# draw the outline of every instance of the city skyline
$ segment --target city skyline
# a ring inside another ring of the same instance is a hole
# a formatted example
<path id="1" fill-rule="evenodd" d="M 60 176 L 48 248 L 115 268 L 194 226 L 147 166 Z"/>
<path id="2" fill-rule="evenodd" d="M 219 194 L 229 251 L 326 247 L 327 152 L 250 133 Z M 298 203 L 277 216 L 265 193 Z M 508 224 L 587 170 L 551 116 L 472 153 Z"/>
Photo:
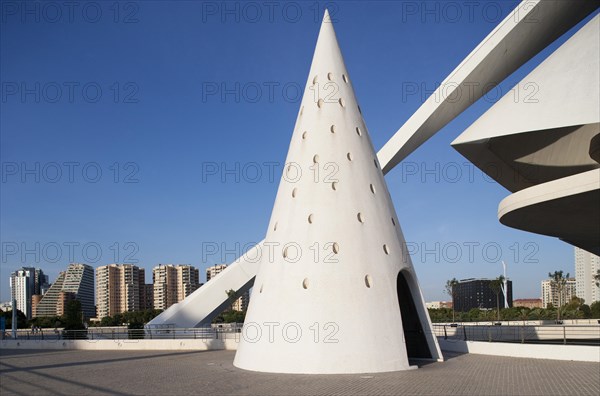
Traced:
<path id="1" fill-rule="evenodd" d="M 203 273 L 205 278 L 205 282 L 200 281 L 200 285 L 204 284 L 217 275 L 229 265 L 227 264 L 216 264 L 205 267 L 203 270 L 191 264 L 157 264 L 147 267 L 151 270 L 149 276 L 146 276 L 146 268 L 137 264 L 119 263 L 112 263 L 108 264 L 99 264 L 91 267 L 96 271 L 99 268 L 114 266 L 131 266 L 140 268 L 140 273 L 144 275 L 144 280 L 139 281 L 148 285 L 153 285 L 152 270 L 161 266 L 193 266 L 199 273 Z M 540 282 L 549 281 L 547 274 L 541 276 L 536 283 L 538 290 L 538 295 L 534 295 L 525 297 L 515 297 L 515 299 L 524 299 L 531 298 L 535 299 L 543 297 L 543 292 L 539 293 L 539 288 Z M 440 299 L 427 299 L 428 302 L 439 302 L 452 301 L 449 295 L 444 291 Z M 477 279 L 484 280 L 492 280 L 501 274 L 477 277 Z M 568 269 L 560 268 L 566 273 L 572 273 L 572 279 L 576 279 L 575 272 L 573 269 Z M 466 276 L 466 277 L 457 278 L 458 281 L 466 281 L 474 279 L 475 277 Z M 598 257 L 586 252 L 584 254 L 596 262 Z M 581 249 L 574 248 L 575 257 L 581 254 Z M 52 285 L 60 276 L 62 270 L 53 282 L 51 277 L 48 284 Z M 10 288 L 9 290 L 9 298 L 5 299 L 0 299 L 0 303 L 10 301 Z M 518 295 L 518 286 L 515 290 L 511 288 L 511 294 Z M 31 269 L 40 270 L 44 273 L 44 268 L 36 267 L 30 267 Z M 16 268 L 13 272 L 22 270 L 22 268 Z M 97 304 L 98 295 L 95 292 L 96 304 Z M 71 264 L 87 264 L 85 263 L 68 263 Z M 573 267 L 575 268 L 576 263 L 574 259 Z M 509 275 L 508 280 L 513 281 Z M 28 268 L 26 265 L 23 268 Z M 583 296 L 577 296 L 583 298 Z M 591 303 L 591 301 L 585 303 Z"/>
<path id="2" fill-rule="evenodd" d="M 303 4 L 303 17 L 293 22 L 278 14 L 274 21 L 224 20 L 195 5 L 190 9 L 171 8 L 165 21 L 166 3 L 143 3 L 136 22 L 127 24 L 104 19 L 95 25 L 81 21 L 65 25 L 45 23 L 17 24 L 13 19 L 2 25 L 0 65 L 3 71 L 1 134 L 2 173 L 1 206 L 2 260 L 0 264 L 0 300 L 9 299 L 8 276 L 21 266 L 41 267 L 53 280 L 68 262 L 82 262 L 95 266 L 128 262 L 150 270 L 157 262 L 188 262 L 202 271 L 214 264 L 229 263 L 264 236 L 299 102 L 291 91 L 304 83 L 323 4 L 315 11 Z M 494 277 L 502 273 L 501 259 L 508 263 L 508 275 L 515 284 L 515 299 L 539 296 L 539 282 L 548 272 L 560 269 L 574 273 L 572 246 L 556 239 L 507 228 L 497 221 L 497 202 L 509 194 L 451 148 L 449 143 L 497 99 L 491 94 L 473 106 L 391 172 L 386 178 L 426 301 L 444 300 L 443 284 L 449 278 Z M 379 149 L 457 64 L 518 2 L 497 3 L 501 16 L 490 18 L 479 10 L 454 20 L 438 10 L 437 15 L 414 14 L 399 4 L 337 4 L 332 15 L 375 148 Z M 542 59 L 572 35 L 572 30 L 497 87 L 496 93 L 505 94 Z M 103 94 L 96 102 L 91 92 L 99 86 Z M 513 92 L 517 101 L 532 93 Z M 55 102 L 57 84 L 63 95 Z M 208 33 L 213 40 L 197 42 Z M 257 86 L 262 95 L 254 102 Z"/>

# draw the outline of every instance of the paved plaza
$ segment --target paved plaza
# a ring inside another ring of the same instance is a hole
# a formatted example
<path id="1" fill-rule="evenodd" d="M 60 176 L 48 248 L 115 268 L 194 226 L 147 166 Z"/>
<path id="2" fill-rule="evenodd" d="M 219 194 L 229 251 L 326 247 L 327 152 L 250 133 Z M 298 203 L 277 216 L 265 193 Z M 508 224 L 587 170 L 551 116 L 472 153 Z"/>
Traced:
<path id="1" fill-rule="evenodd" d="M 279 394 L 318 395 L 357 394 L 390 395 L 415 394 L 438 395 L 503 395 L 508 394 L 531 395 L 600 395 L 600 366 L 596 363 L 569 362 L 474 355 L 446 355 L 447 361 L 442 363 L 419 363 L 420 369 L 411 371 L 362 375 L 291 375 L 256 373 L 237 369 L 232 364 L 235 351 L 185 351 L 181 352 L 135 351 L 56 351 L 0 350 L 0 392 L 3 396 L 55 394 L 67 395 L 110 394 L 124 395 L 128 394 L 195 395 L 199 394 L 222 395 L 272 395 Z"/>

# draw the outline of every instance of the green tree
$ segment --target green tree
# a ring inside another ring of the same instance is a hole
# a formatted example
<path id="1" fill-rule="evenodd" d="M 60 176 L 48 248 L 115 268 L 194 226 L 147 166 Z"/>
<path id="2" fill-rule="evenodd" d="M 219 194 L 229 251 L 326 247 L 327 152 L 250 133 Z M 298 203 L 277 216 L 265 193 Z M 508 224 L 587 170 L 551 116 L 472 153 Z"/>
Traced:
<path id="1" fill-rule="evenodd" d="M 557 321 L 561 321 L 561 309 L 564 298 L 564 293 L 566 288 L 567 280 L 570 277 L 568 272 L 564 277 L 563 274 L 564 274 L 562 270 L 560 270 L 553 273 L 548 273 L 548 275 L 551 280 L 551 284 L 553 288 L 557 291 L 558 295 L 557 320 Z"/>
<path id="2" fill-rule="evenodd" d="M 600 287 L 600 269 L 598 269 L 596 274 L 593 276 L 594 278 L 595 283 L 597 287 Z"/>
<path id="3" fill-rule="evenodd" d="M 49 328 L 58 327 L 62 326 L 62 318 L 59 316 L 51 316 L 47 317 L 38 317 L 34 318 L 29 321 L 29 326 L 36 326 L 42 328 Z"/>
<path id="4" fill-rule="evenodd" d="M 596 301 L 590 305 L 590 317 L 596 319 L 600 319 L 600 301 Z"/>
<path id="5" fill-rule="evenodd" d="M 445 287 L 445 292 L 451 297 L 452 301 L 452 321 L 455 322 L 455 306 L 456 286 L 457 286 L 459 282 L 456 278 L 452 278 L 452 279 L 447 281 Z"/>
<path id="6" fill-rule="evenodd" d="M 26 317 L 24 313 L 21 311 L 17 309 L 16 313 L 17 319 L 17 328 L 19 329 L 23 329 L 28 327 L 28 322 Z M 5 319 L 5 325 L 8 332 L 12 327 L 12 310 L 9 310 L 5 312 L 0 311 L 0 316 L 3 316 Z"/>
<path id="7" fill-rule="evenodd" d="M 497 310 L 497 320 L 500 321 L 500 302 L 499 297 L 500 293 L 502 290 L 502 286 L 504 282 L 505 277 L 501 275 L 497 278 L 491 281 L 489 286 L 492 291 L 496 294 Z"/>
<path id="8" fill-rule="evenodd" d="M 86 331 L 85 333 L 86 328 L 83 322 L 83 315 L 80 300 L 72 300 L 67 303 L 65 309 L 65 313 L 63 317 L 64 329 L 64 337 L 69 339 L 80 338 L 87 338 Z"/>
<path id="9" fill-rule="evenodd" d="M 522 320 L 523 322 L 523 326 L 525 326 L 527 320 L 529 319 L 531 311 L 527 308 L 521 308 L 518 312 L 518 319 Z"/>
<path id="10" fill-rule="evenodd" d="M 228 297 L 228 302 L 229 304 L 228 311 L 234 311 L 233 306 L 233 305 L 237 299 L 237 294 L 235 290 L 231 289 L 229 290 L 227 290 L 226 293 Z"/>

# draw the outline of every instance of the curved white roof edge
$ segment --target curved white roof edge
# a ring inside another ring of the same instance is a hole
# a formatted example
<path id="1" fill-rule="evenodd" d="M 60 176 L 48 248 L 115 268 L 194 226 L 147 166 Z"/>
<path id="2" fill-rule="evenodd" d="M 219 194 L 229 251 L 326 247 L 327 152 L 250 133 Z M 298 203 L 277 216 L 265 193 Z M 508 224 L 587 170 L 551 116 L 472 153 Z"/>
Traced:
<path id="1" fill-rule="evenodd" d="M 583 193 L 594 191 L 600 189 L 600 169 L 596 169 L 559 179 L 534 186 L 519 191 L 510 195 L 501 201 L 498 208 L 498 220 L 508 213 L 522 208 L 540 203 Z"/>
<path id="2" fill-rule="evenodd" d="M 524 78 L 452 142 L 453 146 L 476 142 L 484 143 L 486 139 L 532 131 L 560 128 L 570 126 L 600 123 L 600 25 L 600 13 L 592 19 Z"/>

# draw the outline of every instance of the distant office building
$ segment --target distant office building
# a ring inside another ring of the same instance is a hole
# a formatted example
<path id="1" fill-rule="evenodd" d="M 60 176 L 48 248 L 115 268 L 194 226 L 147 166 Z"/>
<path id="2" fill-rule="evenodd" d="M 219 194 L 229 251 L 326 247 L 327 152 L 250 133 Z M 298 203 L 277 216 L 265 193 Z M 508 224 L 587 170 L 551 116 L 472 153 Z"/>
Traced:
<path id="1" fill-rule="evenodd" d="M 232 309 L 238 311 L 243 311 L 247 310 L 249 304 L 250 296 L 250 292 L 246 290 L 232 305 Z M 220 264 L 216 265 L 206 268 L 206 276 L 207 282 L 212 279 L 228 267 L 226 264 Z"/>
<path id="2" fill-rule="evenodd" d="M 10 279 L 11 298 L 15 300 L 17 309 L 23 312 L 26 316 L 29 319 L 33 317 L 32 305 L 32 296 L 40 293 L 48 287 L 48 278 L 41 269 L 37 269 L 30 267 L 24 267 L 11 274 Z"/>
<path id="3" fill-rule="evenodd" d="M 566 281 L 566 285 L 562 297 L 560 294 L 557 287 L 552 283 L 551 279 L 546 279 L 541 282 L 542 296 L 542 307 L 546 309 L 550 303 L 555 307 L 562 306 L 569 302 L 573 296 L 576 296 L 576 278 L 568 278 Z"/>
<path id="4" fill-rule="evenodd" d="M 533 308 L 542 308 L 542 299 L 537 298 L 539 299 L 517 299 L 513 300 L 513 307 Z"/>
<path id="5" fill-rule="evenodd" d="M 34 284 L 33 295 L 43 295 L 49 288 L 49 278 L 47 274 L 46 276 L 40 268 L 34 270 Z"/>
<path id="6" fill-rule="evenodd" d="M 453 305 L 451 301 L 450 302 L 446 301 L 434 301 L 432 302 L 426 302 L 426 309 L 431 309 L 452 308 Z"/>
<path id="7" fill-rule="evenodd" d="M 199 279 L 199 271 L 194 267 L 190 265 L 163 265 L 161 264 L 153 268 L 153 305 L 155 309 L 165 310 L 170 306 L 182 300 L 196 290 L 200 286 Z"/>
<path id="8" fill-rule="evenodd" d="M 97 316 L 99 319 L 109 316 L 113 316 L 119 313 L 137 311 L 144 309 L 146 303 L 145 298 L 145 270 L 134 265 L 130 264 L 111 264 L 96 268 L 96 282 Z"/>
<path id="9" fill-rule="evenodd" d="M 490 286 L 493 280 L 489 279 L 477 279 L 471 278 L 460 280 L 455 287 L 453 303 L 456 311 L 465 312 L 474 308 L 483 309 L 497 309 L 497 296 Z M 507 280 L 507 298 L 509 307 L 513 306 L 512 293 L 512 281 Z M 504 308 L 505 304 L 504 292 L 500 291 L 498 297 L 500 308 Z"/>
<path id="10" fill-rule="evenodd" d="M 75 299 L 80 301 L 84 317 L 89 318 L 94 317 L 96 311 L 94 301 L 94 270 L 90 265 L 73 263 L 68 266 L 67 270 L 60 273 L 55 281 L 44 295 L 36 303 L 36 310 L 35 315 L 40 317 L 57 316 L 64 314 L 64 309 L 68 301 Z"/>
<path id="11" fill-rule="evenodd" d="M 600 287 L 596 283 L 595 277 L 600 269 L 600 257 L 582 249 L 575 247 L 575 264 L 576 286 L 577 297 L 584 299 L 585 303 L 589 305 L 596 301 L 600 301 Z"/>

